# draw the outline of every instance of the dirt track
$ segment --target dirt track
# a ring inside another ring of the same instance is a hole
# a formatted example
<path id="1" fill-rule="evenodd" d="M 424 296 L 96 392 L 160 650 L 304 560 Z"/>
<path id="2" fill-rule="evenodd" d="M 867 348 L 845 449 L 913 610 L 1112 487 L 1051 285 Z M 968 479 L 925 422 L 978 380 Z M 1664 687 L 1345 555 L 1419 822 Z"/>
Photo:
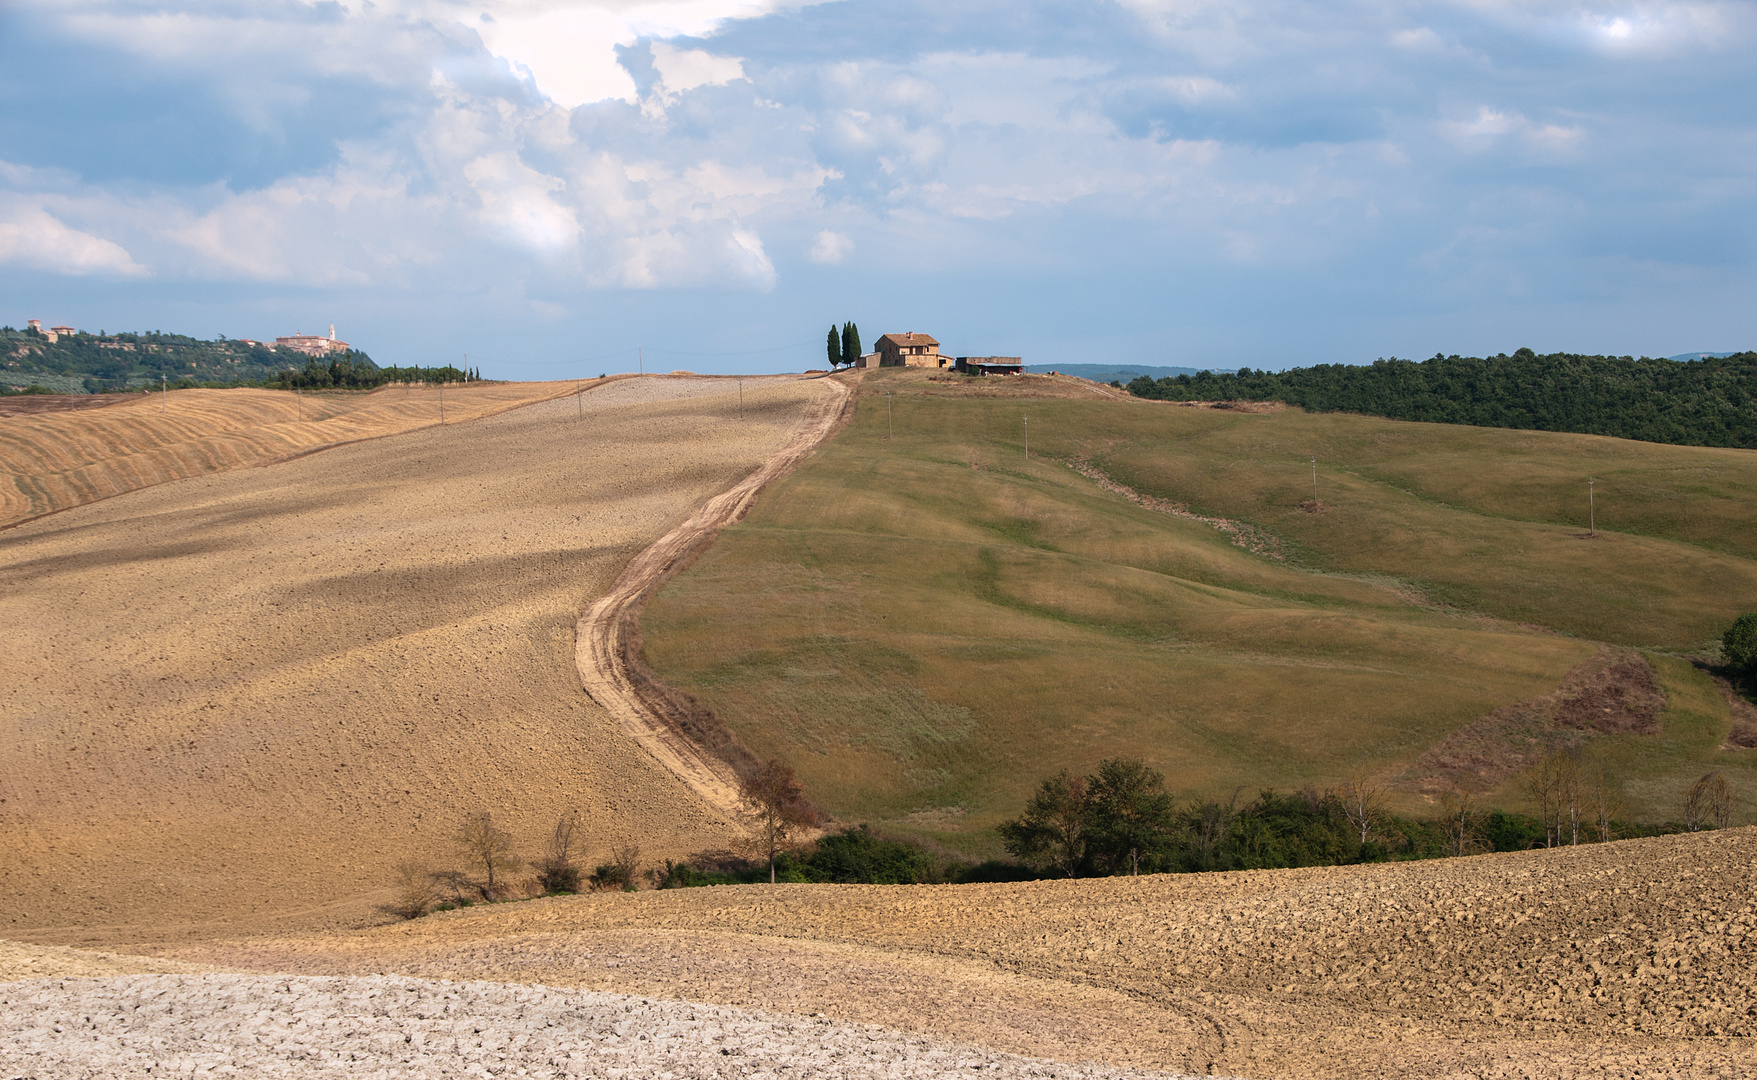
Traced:
<path id="1" fill-rule="evenodd" d="M 731 821 L 739 811 L 737 777 L 727 762 L 684 733 L 660 712 L 672 703 L 644 693 L 631 675 L 630 641 L 638 641 L 639 611 L 666 579 L 711 542 L 721 529 L 743 517 L 764 487 L 786 473 L 835 429 L 851 399 L 843 383 L 827 378 L 819 383 L 828 393 L 815 405 L 795 437 L 749 477 L 709 501 L 690 517 L 634 558 L 605 595 L 593 602 L 576 627 L 576 662 L 584 688 L 595 702 L 618 720 L 625 732 L 705 802 Z"/>
<path id="2" fill-rule="evenodd" d="M 612 383 L 587 393 L 584 423 L 571 397 L 476 421 L 345 446 L 265 469 L 241 469 L 150 487 L 0 532 L 0 660 L 14 676 L 0 692 L 0 887 L 14 900 L 0 917 L 0 935 L 72 942 L 123 940 L 178 924 L 191 934 L 278 920 L 348 924 L 372 918 L 371 895 L 401 858 L 450 859 L 448 836 L 466 811 L 491 809 L 527 852 L 563 812 L 579 814 L 591 857 L 628 838 L 671 856 L 728 842 L 728 821 L 667 773 L 582 692 L 574 663 L 574 622 L 632 558 L 712 496 L 737 484 L 789 442 L 817 403 L 838 395 L 819 381 L 746 381 L 743 416 L 729 380 L 660 377 Z"/>

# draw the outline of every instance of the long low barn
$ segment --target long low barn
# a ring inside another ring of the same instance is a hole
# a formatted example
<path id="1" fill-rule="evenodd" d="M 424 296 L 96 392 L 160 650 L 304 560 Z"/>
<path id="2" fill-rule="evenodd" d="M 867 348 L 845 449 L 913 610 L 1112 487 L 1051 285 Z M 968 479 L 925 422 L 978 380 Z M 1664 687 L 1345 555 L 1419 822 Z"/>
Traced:
<path id="1" fill-rule="evenodd" d="M 1024 367 L 1021 357 L 987 356 L 985 357 L 956 357 L 954 363 L 954 370 L 962 373 L 986 375 L 991 374 L 1023 374 Z"/>

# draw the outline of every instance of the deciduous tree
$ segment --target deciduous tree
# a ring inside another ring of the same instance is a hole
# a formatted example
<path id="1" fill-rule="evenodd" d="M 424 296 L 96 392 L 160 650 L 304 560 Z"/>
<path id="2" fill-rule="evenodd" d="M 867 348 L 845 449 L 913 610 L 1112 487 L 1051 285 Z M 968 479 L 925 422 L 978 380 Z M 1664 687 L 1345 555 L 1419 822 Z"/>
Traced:
<path id="1" fill-rule="evenodd" d="M 1115 872 L 1125 865 L 1137 877 L 1143 855 L 1152 862 L 1168 846 L 1175 829 L 1175 809 L 1171 795 L 1165 791 L 1163 775 L 1140 760 L 1116 758 L 1101 762 L 1096 773 L 1086 780 L 1086 801 L 1088 852 L 1103 863 L 1101 872 Z"/>
<path id="2" fill-rule="evenodd" d="M 483 869 L 485 876 L 482 891 L 484 899 L 492 901 L 500 895 L 504 873 L 517 869 L 523 863 L 514 855 L 510 837 L 495 825 L 490 813 L 483 811 L 469 815 L 454 836 L 454 842 L 459 850 L 472 865 Z"/>
<path id="3" fill-rule="evenodd" d="M 1722 661 L 1735 677 L 1749 683 L 1757 683 L 1757 613 L 1746 613 L 1737 618 L 1722 636 Z"/>
<path id="4" fill-rule="evenodd" d="M 1710 827 L 1724 829 L 1730 825 L 1734 799 L 1730 784 L 1722 773 L 1715 771 L 1704 775 L 1694 782 L 1686 792 L 1683 813 L 1687 830 L 1696 831 Z"/>
<path id="5" fill-rule="evenodd" d="M 1017 857 L 1037 865 L 1049 865 L 1071 878 L 1079 872 L 1086 858 L 1087 840 L 1086 832 L 1088 793 L 1085 779 L 1064 770 L 1044 781 L 1028 803 L 1022 817 L 1000 824 L 999 830 L 1005 849 Z"/>
<path id="6" fill-rule="evenodd" d="M 1383 790 L 1364 769 L 1356 769 L 1333 793 L 1362 846 L 1366 845 L 1385 814 L 1385 798 Z"/>
<path id="7" fill-rule="evenodd" d="M 776 880 L 775 864 L 777 856 L 793 842 L 800 833 L 818 825 L 819 816 L 806 797 L 803 784 L 799 782 L 790 766 L 778 759 L 771 759 L 740 784 L 740 794 L 746 816 L 769 863 L 771 884 Z"/>

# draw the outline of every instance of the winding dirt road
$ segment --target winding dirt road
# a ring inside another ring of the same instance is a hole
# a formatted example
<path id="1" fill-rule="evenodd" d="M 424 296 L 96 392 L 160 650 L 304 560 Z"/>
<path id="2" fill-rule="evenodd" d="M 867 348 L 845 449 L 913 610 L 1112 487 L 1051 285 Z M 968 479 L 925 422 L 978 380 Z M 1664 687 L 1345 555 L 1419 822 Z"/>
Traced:
<path id="1" fill-rule="evenodd" d="M 632 560 L 608 592 L 592 604 L 577 624 L 576 660 L 582 684 L 595 703 L 611 714 L 632 738 L 708 804 L 735 820 L 739 811 L 738 776 L 726 753 L 718 755 L 684 729 L 686 708 L 640 669 L 638 615 L 662 584 L 692 561 L 725 527 L 741 520 L 765 486 L 787 473 L 841 425 L 854 399 L 847 383 L 835 377 L 819 380 L 836 391 L 811 408 L 801 429 L 773 458 L 738 484 L 714 498 Z M 728 735 L 725 748 L 737 751 Z"/>

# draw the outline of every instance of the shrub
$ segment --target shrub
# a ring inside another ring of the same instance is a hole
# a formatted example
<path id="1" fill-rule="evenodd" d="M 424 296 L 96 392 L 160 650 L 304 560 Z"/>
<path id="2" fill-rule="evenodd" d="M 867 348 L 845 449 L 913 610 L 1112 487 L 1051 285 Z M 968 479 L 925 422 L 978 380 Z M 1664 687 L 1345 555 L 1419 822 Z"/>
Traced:
<path id="1" fill-rule="evenodd" d="M 1740 615 L 1724 633 L 1722 640 L 1722 658 L 1725 665 L 1735 677 L 1748 682 L 1757 682 L 1757 612 Z"/>
<path id="2" fill-rule="evenodd" d="M 405 861 L 397 865 L 394 874 L 395 893 L 390 901 L 380 906 L 380 910 L 406 920 L 416 919 L 428 913 L 438 899 L 438 888 L 434 876 L 426 865 L 417 862 Z"/>
<path id="3" fill-rule="evenodd" d="M 581 869 L 573 862 L 576 846 L 574 821 L 570 816 L 563 816 L 558 821 L 534 867 L 541 890 L 546 893 L 578 893 L 581 881 Z"/>
<path id="4" fill-rule="evenodd" d="M 803 876 L 814 882 L 881 884 L 924 884 L 936 876 L 933 858 L 917 844 L 878 837 L 864 824 L 857 828 L 823 837 L 817 843 L 815 851 L 804 860 Z"/>

